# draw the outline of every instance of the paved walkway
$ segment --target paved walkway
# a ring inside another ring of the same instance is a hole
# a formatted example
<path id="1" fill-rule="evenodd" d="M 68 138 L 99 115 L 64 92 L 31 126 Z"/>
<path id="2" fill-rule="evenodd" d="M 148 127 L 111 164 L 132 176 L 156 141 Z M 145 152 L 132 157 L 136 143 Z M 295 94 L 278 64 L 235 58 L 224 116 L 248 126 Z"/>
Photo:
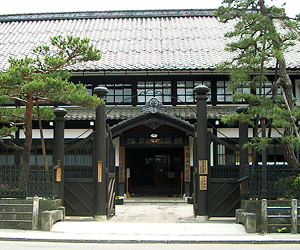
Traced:
<path id="1" fill-rule="evenodd" d="M 96 221 L 92 218 L 84 217 L 67 217 L 66 221 L 56 223 L 53 227 L 51 232 L 35 231 L 9 230 L 0 229 L 0 240 L 17 240 L 75 242 L 101 242 L 106 243 L 110 242 L 119 243 L 202 243 L 295 243 L 300 243 L 300 236 L 289 234 L 268 234 L 264 235 L 256 234 L 247 234 L 243 226 L 235 223 L 235 218 L 213 218 L 203 224 L 196 221 L 193 215 L 193 206 L 185 202 L 181 199 L 171 198 L 167 200 L 155 198 L 132 198 L 125 201 L 124 205 L 116 206 L 116 215 L 108 220 Z"/>

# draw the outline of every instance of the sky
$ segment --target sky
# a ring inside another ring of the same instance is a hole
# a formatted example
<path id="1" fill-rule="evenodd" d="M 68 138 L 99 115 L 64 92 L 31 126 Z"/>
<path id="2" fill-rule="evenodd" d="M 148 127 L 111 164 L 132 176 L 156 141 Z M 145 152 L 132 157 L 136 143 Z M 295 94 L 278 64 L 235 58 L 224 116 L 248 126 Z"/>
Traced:
<path id="1" fill-rule="evenodd" d="M 131 10 L 176 9 L 201 9 L 216 8 L 221 5 L 222 0 L 146 0 L 72 0 L 53 0 L 49 1 L 35 0 L 1 0 L 0 14 L 34 13 L 61 12 L 97 11 L 112 10 Z M 285 8 L 288 16 L 293 17 L 300 12 L 300 0 L 273 0 L 273 4 L 280 5 L 286 2 Z M 272 3 L 272 0 L 265 0 L 269 3 Z"/>

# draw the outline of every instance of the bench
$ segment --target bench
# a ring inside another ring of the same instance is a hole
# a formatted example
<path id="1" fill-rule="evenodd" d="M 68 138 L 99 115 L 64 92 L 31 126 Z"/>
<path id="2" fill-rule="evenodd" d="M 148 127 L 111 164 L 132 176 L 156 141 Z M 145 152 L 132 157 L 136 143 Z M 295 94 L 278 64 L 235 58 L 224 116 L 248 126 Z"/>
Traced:
<path id="1" fill-rule="evenodd" d="M 256 214 L 254 213 L 245 212 L 243 209 L 237 209 L 236 212 L 236 223 L 239 224 L 243 224 L 247 233 L 256 233 Z"/>
<path id="2" fill-rule="evenodd" d="M 57 210 L 45 211 L 42 214 L 42 219 L 41 217 L 42 223 L 42 230 L 45 231 L 51 231 L 52 228 L 54 223 L 55 223 L 58 221 L 64 221 L 65 219 L 65 208 L 63 207 L 58 207 L 58 209 Z"/>

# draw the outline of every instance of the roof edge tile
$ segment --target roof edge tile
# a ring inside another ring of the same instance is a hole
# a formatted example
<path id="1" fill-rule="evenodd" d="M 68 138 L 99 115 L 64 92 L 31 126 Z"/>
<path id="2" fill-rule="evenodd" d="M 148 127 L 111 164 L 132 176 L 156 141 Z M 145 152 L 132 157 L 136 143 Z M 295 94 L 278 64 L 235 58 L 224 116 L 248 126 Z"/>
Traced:
<path id="1" fill-rule="evenodd" d="M 105 18 L 136 18 L 159 17 L 176 17 L 199 16 L 213 16 L 214 9 L 180 9 L 176 10 L 172 9 L 170 10 L 135 10 L 113 11 L 98 11 L 76 12 L 68 12 L 46 13 L 10 14 L 6 15 L 0 15 L 0 22 L 25 21 L 48 20 L 55 20 L 78 19 L 82 19 Z"/>

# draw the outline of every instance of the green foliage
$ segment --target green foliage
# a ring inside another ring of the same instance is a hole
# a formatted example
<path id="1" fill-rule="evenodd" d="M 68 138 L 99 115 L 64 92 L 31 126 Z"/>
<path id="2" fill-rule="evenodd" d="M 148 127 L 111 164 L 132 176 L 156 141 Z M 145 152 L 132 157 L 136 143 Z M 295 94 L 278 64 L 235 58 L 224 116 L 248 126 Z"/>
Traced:
<path id="1" fill-rule="evenodd" d="M 284 66 L 284 51 L 288 48 L 294 45 L 296 40 L 299 39 L 299 24 L 298 20 L 292 20 L 286 16 L 284 8 L 280 8 L 273 6 L 267 6 L 263 0 L 224 0 L 219 8 L 215 12 L 221 22 L 225 23 L 230 21 L 234 25 L 234 29 L 227 33 L 226 36 L 231 42 L 226 45 L 226 50 L 232 52 L 233 58 L 220 64 L 216 69 L 229 71 L 231 84 L 230 88 L 234 93 L 232 97 L 233 101 L 237 103 L 243 102 L 248 106 L 247 111 L 243 114 L 234 114 L 222 118 L 222 121 L 229 126 L 237 125 L 237 121 L 246 121 L 254 127 L 257 132 L 252 140 L 247 145 L 259 149 L 267 148 L 269 143 L 273 140 L 266 138 L 261 138 L 261 130 L 259 129 L 258 122 L 262 117 L 267 119 L 267 127 L 279 131 L 279 129 L 285 129 L 293 125 L 300 114 L 299 109 L 288 106 L 282 94 L 282 89 L 290 84 L 282 80 L 277 82 L 273 80 L 271 88 L 267 94 L 263 92 L 263 86 L 270 83 L 267 73 L 269 67 L 269 63 L 276 61 L 281 63 L 279 67 Z M 286 138 L 282 132 L 282 142 L 286 142 L 293 143 L 294 147 L 299 147 L 299 139 L 295 134 L 289 135 L 288 133 Z M 243 87 L 247 87 L 250 91 L 248 94 L 241 91 Z"/>
<path id="2" fill-rule="evenodd" d="M 287 228 L 285 227 L 284 227 L 277 229 L 278 234 L 279 233 L 283 233 L 282 232 L 286 231 Z"/>
<path id="3" fill-rule="evenodd" d="M 0 102 L 2 105 L 7 103 L 11 100 L 16 100 L 21 102 L 20 107 L 12 108 L 5 106 L 0 107 L 0 122 L 4 124 L 8 124 L 12 127 L 3 127 L 0 132 L 2 137 L 12 133 L 17 127 L 14 125 L 23 125 L 26 130 L 31 129 L 30 123 L 32 119 L 37 119 L 37 111 L 35 105 L 39 104 L 41 119 L 48 120 L 53 119 L 53 109 L 48 105 L 59 104 L 69 104 L 90 107 L 95 107 L 104 101 L 94 95 L 88 94 L 86 87 L 82 84 L 75 84 L 69 80 L 71 76 L 72 72 L 68 71 L 69 67 L 77 63 L 82 63 L 95 60 L 100 60 L 101 56 L 100 51 L 89 44 L 89 39 L 86 38 L 82 39 L 69 36 L 65 38 L 61 36 L 51 38 L 51 46 L 41 45 L 33 49 L 35 56 L 32 58 L 26 57 L 21 59 L 11 58 L 9 60 L 10 65 L 6 72 L 0 72 Z M 25 109 L 24 105 L 28 106 Z M 31 137 L 26 139 L 31 140 Z M 29 143 L 29 149 L 31 144 Z"/>
<path id="4" fill-rule="evenodd" d="M 284 195 L 282 196 L 285 196 L 281 198 L 289 198 L 287 199 L 296 198 L 300 198 L 300 174 L 297 175 L 293 175 L 285 177 L 279 177 L 274 184 L 274 188 Z"/>

